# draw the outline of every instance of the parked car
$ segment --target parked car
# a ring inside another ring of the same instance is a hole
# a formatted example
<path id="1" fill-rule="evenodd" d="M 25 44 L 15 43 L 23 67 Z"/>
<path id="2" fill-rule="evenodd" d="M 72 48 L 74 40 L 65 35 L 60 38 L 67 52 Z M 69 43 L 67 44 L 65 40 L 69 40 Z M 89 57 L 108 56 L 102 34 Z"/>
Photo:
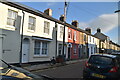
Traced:
<path id="1" fill-rule="evenodd" d="M 116 56 L 120 57 L 120 52 L 118 53 L 112 53 L 112 55 L 116 55 Z"/>
<path id="2" fill-rule="evenodd" d="M 85 80 L 90 78 L 99 79 L 110 79 L 115 80 L 120 79 L 119 75 L 120 77 L 120 65 L 118 61 L 118 57 L 113 55 L 105 54 L 93 54 L 95 55 L 91 55 L 87 62 L 85 63 L 85 67 L 83 71 L 83 77 Z"/>
<path id="3" fill-rule="evenodd" d="M 54 79 L 47 77 L 49 76 L 43 76 L 45 75 L 41 76 L 43 75 L 39 76 L 38 76 L 34 74 L 33 74 L 30 72 L 26 70 L 19 67 L 17 67 L 10 65 L 4 61 L 2 60 L 0 60 L 0 80 L 2 79 L 3 80 L 52 80 Z"/>

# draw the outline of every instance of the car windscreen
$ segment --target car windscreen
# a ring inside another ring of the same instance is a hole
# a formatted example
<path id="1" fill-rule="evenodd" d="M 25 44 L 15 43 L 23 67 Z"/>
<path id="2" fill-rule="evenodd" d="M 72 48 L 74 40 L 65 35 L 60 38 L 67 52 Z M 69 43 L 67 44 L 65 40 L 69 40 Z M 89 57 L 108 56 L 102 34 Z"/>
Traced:
<path id="1" fill-rule="evenodd" d="M 0 73 L 5 73 L 9 70 L 9 66 L 4 62 L 1 60 L 0 61 Z"/>
<path id="2" fill-rule="evenodd" d="M 0 67 L 5 68 L 7 68 L 9 66 L 1 60 L 0 61 Z"/>
<path id="3" fill-rule="evenodd" d="M 99 64 L 108 65 L 112 65 L 113 63 L 112 58 L 104 56 L 91 56 L 88 62 L 92 64 Z"/>

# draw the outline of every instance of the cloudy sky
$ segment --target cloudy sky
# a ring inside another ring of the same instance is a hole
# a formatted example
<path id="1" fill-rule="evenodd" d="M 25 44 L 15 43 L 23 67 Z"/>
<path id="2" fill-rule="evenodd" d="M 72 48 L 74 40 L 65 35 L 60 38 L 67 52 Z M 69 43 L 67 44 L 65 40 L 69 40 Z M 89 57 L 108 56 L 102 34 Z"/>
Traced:
<path id="1" fill-rule="evenodd" d="M 90 27 L 92 30 L 93 35 L 95 33 L 97 28 L 101 28 L 103 33 L 109 36 L 112 41 L 117 42 L 118 42 L 118 14 L 113 12 L 117 10 L 118 10 L 118 2 L 69 2 L 68 8 L 67 11 L 67 17 L 66 21 L 71 24 L 72 20 L 78 20 L 79 24 L 79 26 L 81 29 L 85 29 L 86 27 Z M 57 19 L 59 19 L 60 15 L 64 14 L 64 3 L 62 2 L 20 2 L 23 4 L 27 5 L 43 12 L 44 12 L 45 9 L 50 8 L 53 10 L 53 15 L 51 16 Z"/>
<path id="2" fill-rule="evenodd" d="M 80 22 L 81 25 L 78 26 L 82 28 L 88 27 L 92 28 L 93 33 L 95 30 L 96 32 L 96 28 L 101 28 L 104 33 L 108 32 L 117 27 L 118 25 L 118 14 L 117 13 L 115 14 L 103 14 L 87 22 Z"/>

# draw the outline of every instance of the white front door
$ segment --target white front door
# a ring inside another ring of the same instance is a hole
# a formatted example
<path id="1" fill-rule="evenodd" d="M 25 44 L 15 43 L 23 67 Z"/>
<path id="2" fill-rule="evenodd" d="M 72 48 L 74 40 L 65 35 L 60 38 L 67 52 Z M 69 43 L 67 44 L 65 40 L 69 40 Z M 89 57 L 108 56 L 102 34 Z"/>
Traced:
<path id="1" fill-rule="evenodd" d="M 29 52 L 29 41 L 30 40 L 26 39 L 23 41 L 22 50 L 22 63 L 27 63 L 29 58 L 29 54 L 28 56 Z"/>

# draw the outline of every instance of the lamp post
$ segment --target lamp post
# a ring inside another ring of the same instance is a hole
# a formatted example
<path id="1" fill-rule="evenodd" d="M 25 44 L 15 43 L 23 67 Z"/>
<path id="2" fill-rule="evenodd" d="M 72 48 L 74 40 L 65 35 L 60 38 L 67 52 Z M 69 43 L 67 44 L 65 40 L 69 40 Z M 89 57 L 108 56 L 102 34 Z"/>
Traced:
<path id="1" fill-rule="evenodd" d="M 120 10 L 116 10 L 118 11 L 115 11 L 115 13 L 120 12 Z"/>
<path id="2" fill-rule="evenodd" d="M 64 47 L 65 43 L 65 26 L 66 20 L 66 16 L 67 4 L 66 0 L 65 0 L 64 9 L 64 25 L 63 38 L 63 46 L 62 55 L 64 62 L 65 60 L 64 51 L 65 51 Z"/>
<path id="3" fill-rule="evenodd" d="M 118 3 L 118 10 L 117 10 L 113 13 L 118 13 L 118 44 L 120 44 L 120 30 L 119 32 L 120 28 L 120 0 Z"/>
<path id="4" fill-rule="evenodd" d="M 57 56 L 57 23 L 55 23 L 55 27 L 56 37 L 56 48 L 55 55 L 55 59 Z"/>

